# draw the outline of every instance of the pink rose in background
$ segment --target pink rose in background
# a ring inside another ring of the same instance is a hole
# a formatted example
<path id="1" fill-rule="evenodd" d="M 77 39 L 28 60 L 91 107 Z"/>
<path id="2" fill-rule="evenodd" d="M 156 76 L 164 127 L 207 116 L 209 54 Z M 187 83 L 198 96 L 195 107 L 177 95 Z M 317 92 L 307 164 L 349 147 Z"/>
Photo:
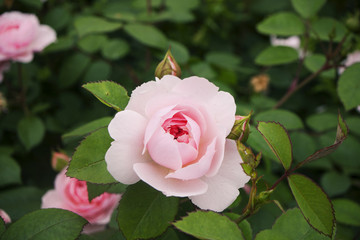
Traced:
<path id="1" fill-rule="evenodd" d="M 11 218 L 9 216 L 4 210 L 0 209 L 0 217 L 4 220 L 5 224 L 11 223 Z"/>
<path id="2" fill-rule="evenodd" d="M 85 218 L 90 224 L 85 226 L 84 231 L 86 233 L 92 233 L 104 229 L 106 224 L 109 223 L 113 211 L 117 206 L 121 196 L 120 194 L 113 194 L 105 193 L 95 198 L 90 202 L 89 202 L 86 182 L 78 180 L 74 178 L 67 177 L 65 174 L 66 170 L 64 168 L 57 176 L 55 180 L 55 190 L 49 190 L 42 198 L 42 203 L 41 208 L 59 208 L 71 211 Z"/>
<path id="3" fill-rule="evenodd" d="M 0 83 L 2 82 L 3 78 L 3 72 L 4 72 L 8 70 L 9 70 L 10 66 L 10 62 L 8 61 L 0 61 Z"/>
<path id="4" fill-rule="evenodd" d="M 348 67 L 355 63 L 360 62 L 360 51 L 355 51 L 347 55 L 347 57 L 344 62 L 343 64 L 347 67 Z M 345 70 L 347 68 L 343 67 L 340 67 L 338 70 L 339 74 L 342 74 Z"/>
<path id="5" fill-rule="evenodd" d="M 296 36 L 292 36 L 287 38 L 279 38 L 274 35 L 271 35 L 270 37 L 270 41 L 272 46 L 283 46 L 290 47 L 298 51 L 299 55 L 299 57 L 303 58 L 306 55 L 304 51 L 301 47 L 301 42 L 300 37 Z"/>
<path id="6" fill-rule="evenodd" d="M 135 89 L 125 110 L 117 113 L 108 128 L 110 135 L 114 140 L 106 154 L 105 158 L 108 170 L 116 180 L 125 184 L 134 184 L 141 179 L 167 196 L 189 197 L 195 205 L 203 209 L 209 209 L 215 211 L 221 211 L 228 207 L 236 198 L 239 194 L 238 189 L 248 182 L 249 178 L 243 171 L 240 165 L 242 161 L 234 141 L 225 139 L 234 125 L 236 105 L 233 98 L 229 93 L 218 91 L 218 87 L 203 78 L 194 76 L 182 80 L 175 76 L 165 75 L 162 79 L 145 83 Z"/>
<path id="7" fill-rule="evenodd" d="M 26 63 L 32 61 L 33 57 L 33 52 L 38 52 L 43 50 L 48 45 L 56 40 L 56 34 L 54 30 L 48 26 L 44 25 L 40 25 L 36 16 L 32 14 L 26 14 L 14 11 L 12 12 L 6 12 L 0 15 L 0 61 L 8 60 L 12 60 Z"/>

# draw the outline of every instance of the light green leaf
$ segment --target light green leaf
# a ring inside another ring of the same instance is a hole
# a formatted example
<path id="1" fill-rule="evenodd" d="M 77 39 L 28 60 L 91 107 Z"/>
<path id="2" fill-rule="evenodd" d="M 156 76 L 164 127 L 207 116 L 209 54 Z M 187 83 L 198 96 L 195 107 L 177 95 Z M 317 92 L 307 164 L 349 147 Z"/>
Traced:
<path id="1" fill-rule="evenodd" d="M 28 151 L 30 150 L 41 142 L 44 136 L 45 132 L 45 127 L 41 119 L 35 116 L 30 116 L 21 119 L 18 125 L 17 132 L 20 139 L 23 144 Z"/>
<path id="2" fill-rule="evenodd" d="M 136 239 L 153 238 L 162 234 L 174 219 L 177 212 L 179 199 L 174 197 L 166 197 L 160 192 L 140 181 L 139 183 L 129 186 L 123 195 L 118 208 L 118 221 L 120 229 L 124 235 L 129 240 Z"/>
<path id="3" fill-rule="evenodd" d="M 281 13 L 276 13 L 272 15 L 271 15 L 258 24 L 257 24 L 256 28 L 260 33 L 272 35 L 287 36 L 300 35 L 304 33 L 305 29 L 304 25 L 302 21 L 298 16 L 293 13 L 289 12 L 279 12 Z"/>
<path id="4" fill-rule="evenodd" d="M 285 128 L 281 124 L 273 122 L 259 122 L 257 128 L 259 132 L 260 132 L 275 155 L 277 157 L 287 171 L 291 167 L 292 159 L 292 146 L 287 132 Z"/>
<path id="5" fill-rule="evenodd" d="M 328 113 L 319 113 L 321 114 L 316 114 L 309 116 L 306 120 L 307 125 L 313 130 L 318 132 L 327 131 L 325 130 L 335 129 L 337 125 L 337 118 L 336 114 Z"/>
<path id="6" fill-rule="evenodd" d="M 231 53 L 227 52 L 213 51 L 214 52 L 209 52 L 205 57 L 205 58 L 207 62 L 223 68 L 231 70 L 237 70 L 241 62 L 241 60 L 238 56 L 234 55 Z"/>
<path id="7" fill-rule="evenodd" d="M 60 240 L 75 239 L 79 236 L 84 226 L 87 222 L 85 219 L 74 213 L 66 210 L 60 209 L 43 209 L 32 212 L 26 215 L 16 222 L 10 225 L 9 227 L 1 237 L 0 240 L 21 239 L 35 239 L 39 240 L 56 239 Z"/>
<path id="8" fill-rule="evenodd" d="M 115 22 L 111 22 L 99 17 L 91 16 L 84 16 L 76 18 L 74 25 L 80 37 L 90 33 L 100 33 L 111 32 L 121 28 L 123 24 L 121 23 Z"/>
<path id="9" fill-rule="evenodd" d="M 95 184 L 87 182 L 88 197 L 90 201 L 100 195 L 106 192 L 109 193 L 121 193 L 125 192 L 127 185 L 121 184 L 123 183 L 104 184 Z"/>
<path id="10" fill-rule="evenodd" d="M 334 171 L 329 171 L 331 172 L 326 172 L 321 178 L 321 185 L 326 193 L 331 197 L 336 195 L 340 195 L 346 193 L 348 189 L 349 189 L 351 185 L 351 181 L 349 177 L 345 175 L 341 174 L 338 173 Z"/>
<path id="11" fill-rule="evenodd" d="M 61 67 L 60 66 L 59 80 L 58 84 L 60 88 L 66 88 L 76 83 L 76 82 L 84 71 L 90 62 L 90 58 L 87 56 L 81 53 L 74 53 L 76 54 L 72 55 L 64 61 Z"/>
<path id="12" fill-rule="evenodd" d="M 294 49 L 289 47 L 283 46 L 270 46 L 264 50 L 256 57 L 255 62 L 257 64 L 266 66 L 270 66 L 286 64 L 296 61 L 299 57 L 298 56 L 298 52 Z"/>
<path id="13" fill-rule="evenodd" d="M 77 44 L 83 51 L 90 53 L 94 53 L 96 52 L 107 43 L 107 37 L 106 35 L 102 35 L 98 34 L 100 35 L 88 35 L 80 39 Z"/>
<path id="14" fill-rule="evenodd" d="M 348 199 L 334 199 L 333 202 L 335 213 L 336 219 L 338 223 L 340 223 L 348 225 L 356 226 L 360 227 L 360 206 L 358 203 Z"/>
<path id="15" fill-rule="evenodd" d="M 179 42 L 171 40 L 170 41 L 169 45 L 170 43 L 171 51 L 173 56 L 179 64 L 183 64 L 189 61 L 190 55 L 188 49 L 184 45 Z"/>
<path id="16" fill-rule="evenodd" d="M 134 23 L 133 24 L 129 24 L 125 26 L 125 31 L 131 36 L 143 44 L 152 47 L 158 48 L 164 50 L 166 50 L 169 46 L 168 40 L 167 39 L 165 35 L 159 30 L 153 26 Z"/>
<path id="17" fill-rule="evenodd" d="M 191 70 L 194 74 L 194 75 L 202 77 L 209 79 L 212 79 L 216 77 L 216 73 L 208 63 L 204 62 L 199 62 L 195 64 L 192 64 L 191 66 Z"/>
<path id="18" fill-rule="evenodd" d="M 353 134 L 360 135 L 360 116 L 355 116 L 351 117 L 348 117 L 346 121 L 349 127 L 351 133 Z"/>
<path id="19" fill-rule="evenodd" d="M 107 128 L 100 128 L 85 138 L 80 144 L 73 155 L 66 173 L 67 176 L 94 183 L 104 184 L 113 183 L 117 182 L 110 174 L 107 170 L 107 166 L 105 160 L 105 155 L 111 144 L 112 140 L 108 132 Z"/>
<path id="20" fill-rule="evenodd" d="M 301 129 L 304 128 L 302 121 L 297 115 L 292 112 L 285 110 L 279 109 L 275 109 L 277 110 L 270 110 L 262 112 L 258 113 L 260 114 L 255 115 L 254 120 L 255 122 L 260 121 L 273 121 L 278 122 L 283 125 L 286 129 L 291 130 Z"/>
<path id="21" fill-rule="evenodd" d="M 326 0 L 291 0 L 292 4 L 294 8 L 301 16 L 305 18 L 309 18 L 315 15 L 322 7 L 326 2 Z"/>
<path id="22" fill-rule="evenodd" d="M 21 182 L 21 177 L 20 175 L 21 169 L 18 163 L 13 159 L 11 157 L 1 153 L 0 156 L 0 187 L 2 187 L 11 184 L 20 184 Z"/>
<path id="23" fill-rule="evenodd" d="M 322 68 L 326 61 L 326 57 L 324 55 L 320 54 L 312 54 L 308 56 L 306 56 L 304 63 L 305 67 L 310 71 L 314 73 L 318 71 L 318 70 Z M 334 69 L 327 70 L 322 72 L 320 75 L 329 78 L 334 78 L 335 76 L 335 71 L 337 71 L 333 68 Z"/>
<path id="24" fill-rule="evenodd" d="M 325 240 L 329 239 L 329 238 L 319 233 L 309 226 L 309 225 L 306 221 L 298 208 L 294 208 L 287 211 L 280 216 L 276 221 L 272 228 L 268 230 L 264 230 L 257 234 L 255 240 L 282 240 L 280 239 L 289 240 L 298 240 L 302 239 L 311 240 Z"/>
<path id="25" fill-rule="evenodd" d="M 118 111 L 120 111 L 125 108 L 129 100 L 129 98 L 127 94 L 127 91 L 120 85 L 114 82 L 110 81 L 99 81 L 101 82 L 88 83 L 82 86 L 89 91 L 103 103 L 108 106 L 113 108 Z"/>
<path id="26" fill-rule="evenodd" d="M 121 58 L 125 56 L 130 50 L 130 48 L 127 42 L 123 40 L 119 39 L 112 39 L 105 43 L 102 48 L 102 55 L 106 58 L 110 60 L 116 60 Z"/>
<path id="27" fill-rule="evenodd" d="M 107 80 L 111 72 L 111 65 L 103 60 L 97 60 L 93 62 L 92 62 L 88 68 L 84 76 L 83 82 L 93 82 L 101 80 Z"/>
<path id="28" fill-rule="evenodd" d="M 252 240 L 253 238 L 253 232 L 250 223 L 245 219 L 238 223 L 238 225 L 241 231 L 244 238 L 244 240 Z M 240 216 L 239 214 L 227 212 L 228 213 L 224 213 L 225 216 L 229 217 L 232 221 L 239 218 Z M 237 201 L 239 201 L 238 200 L 237 198 L 234 203 L 232 205 Z M 239 199 L 240 202 L 242 200 L 240 199 Z M 241 198 L 240 195 L 238 198 L 240 197 Z M 231 209 L 231 206 L 230 207 Z"/>
<path id="29" fill-rule="evenodd" d="M 214 212 L 208 211 L 209 212 L 201 211 L 195 211 L 197 212 L 192 212 L 187 216 L 182 218 L 182 220 L 176 221 L 173 225 L 180 230 L 184 232 L 200 239 L 225 240 L 243 240 L 244 238 L 241 231 L 235 222 L 232 221 L 227 217 Z"/>
<path id="30" fill-rule="evenodd" d="M 340 99 L 344 105 L 346 110 L 349 110 L 359 105 L 360 105 L 360 83 L 359 79 L 360 73 L 360 63 L 355 63 L 346 69 L 342 74 L 338 82 L 338 86 L 337 89 Z"/>
<path id="31" fill-rule="evenodd" d="M 343 24 L 336 20 L 331 18 L 325 17 L 318 19 L 312 23 L 312 27 L 313 31 L 311 32 L 311 36 L 314 38 L 318 38 L 321 40 L 328 41 L 330 40 L 330 36 L 332 36 L 334 42 L 340 42 L 345 35 L 346 31 L 347 31 L 345 26 Z"/>
<path id="32" fill-rule="evenodd" d="M 302 175 L 296 174 L 291 174 L 288 178 L 289 185 L 294 196 L 305 218 L 312 227 L 327 236 L 332 237 L 334 233 L 335 221 L 334 211 L 331 202 L 321 188 L 317 185 L 310 179 Z"/>
<path id="33" fill-rule="evenodd" d="M 246 143 L 249 144 L 250 147 L 258 152 L 261 152 L 263 157 L 266 157 L 275 161 L 278 163 L 280 163 L 279 162 L 278 158 L 274 155 L 272 151 L 268 146 L 268 145 L 266 141 L 263 137 L 259 131 L 257 131 L 255 127 L 251 126 L 250 127 L 250 132 L 249 137 Z"/>

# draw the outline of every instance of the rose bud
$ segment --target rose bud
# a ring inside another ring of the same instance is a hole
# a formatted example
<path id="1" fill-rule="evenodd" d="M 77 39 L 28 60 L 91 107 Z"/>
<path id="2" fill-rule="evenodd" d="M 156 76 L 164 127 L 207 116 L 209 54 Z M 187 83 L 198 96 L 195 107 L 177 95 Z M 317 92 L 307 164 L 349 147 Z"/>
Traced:
<path id="1" fill-rule="evenodd" d="M 181 77 L 181 70 L 179 66 L 172 55 L 170 49 L 169 49 L 166 54 L 164 58 L 158 65 L 155 71 L 155 76 L 160 79 L 164 76 L 167 75 L 171 75 L 179 77 Z"/>
<path id="2" fill-rule="evenodd" d="M 64 153 L 60 152 L 53 152 L 52 154 L 52 158 L 51 163 L 52 167 L 55 171 L 60 172 L 63 168 L 67 166 L 71 158 Z"/>

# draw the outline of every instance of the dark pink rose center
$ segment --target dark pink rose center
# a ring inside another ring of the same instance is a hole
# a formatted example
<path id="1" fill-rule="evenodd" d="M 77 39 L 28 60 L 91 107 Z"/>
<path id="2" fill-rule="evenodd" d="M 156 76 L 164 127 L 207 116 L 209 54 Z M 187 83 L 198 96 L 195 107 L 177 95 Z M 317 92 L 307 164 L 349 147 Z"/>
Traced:
<path id="1" fill-rule="evenodd" d="M 165 132 L 169 133 L 175 137 L 173 138 L 179 142 L 189 143 L 189 131 L 187 127 L 188 122 L 185 118 L 181 113 L 177 113 L 171 118 L 166 119 L 162 125 L 162 127 L 165 131 Z"/>

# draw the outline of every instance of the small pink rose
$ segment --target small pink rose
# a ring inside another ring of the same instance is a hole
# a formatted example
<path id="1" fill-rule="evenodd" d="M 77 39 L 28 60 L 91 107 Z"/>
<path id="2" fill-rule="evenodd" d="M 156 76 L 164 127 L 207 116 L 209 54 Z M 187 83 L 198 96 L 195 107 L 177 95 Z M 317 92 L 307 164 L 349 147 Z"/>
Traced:
<path id="1" fill-rule="evenodd" d="M 9 216 L 4 210 L 0 209 L 0 217 L 4 220 L 5 224 L 11 223 L 11 218 Z"/>
<path id="2" fill-rule="evenodd" d="M 53 152 L 52 155 L 51 163 L 52 167 L 55 171 L 60 171 L 65 167 L 67 166 L 70 160 L 70 157 L 65 154 L 66 153 L 60 152 Z"/>
<path id="3" fill-rule="evenodd" d="M 78 180 L 74 178 L 67 177 L 65 174 L 66 170 L 64 168 L 57 176 L 55 180 L 55 189 L 48 191 L 42 198 L 42 203 L 41 208 L 59 208 L 71 211 L 85 218 L 90 224 L 84 227 L 84 232 L 87 233 L 102 230 L 110 220 L 112 212 L 116 208 L 121 197 L 121 194 L 113 194 L 105 193 L 95 198 L 90 202 L 89 202 L 86 182 Z"/>
<path id="4" fill-rule="evenodd" d="M 33 57 L 33 52 L 38 52 L 43 50 L 48 45 L 56 40 L 56 34 L 53 29 L 46 25 L 40 25 L 36 16 L 32 14 L 26 14 L 16 11 L 11 12 L 6 12 L 0 15 L 0 61 L 8 60 L 12 60 L 26 63 L 32 61 Z"/>
<path id="5" fill-rule="evenodd" d="M 226 139 L 234 124 L 236 106 L 233 97 L 228 93 L 219 91 L 217 87 L 206 79 L 194 76 L 182 80 L 175 76 L 165 75 L 162 79 L 145 83 L 133 91 L 128 105 L 124 111 L 117 113 L 108 128 L 110 135 L 114 140 L 106 154 L 107 169 L 115 179 L 125 184 L 134 184 L 141 179 L 167 196 L 189 197 L 195 205 L 203 209 L 209 209 L 215 211 L 222 211 L 232 203 L 239 194 L 238 189 L 243 186 L 249 179 L 240 166 L 241 160 L 234 141 Z"/>

